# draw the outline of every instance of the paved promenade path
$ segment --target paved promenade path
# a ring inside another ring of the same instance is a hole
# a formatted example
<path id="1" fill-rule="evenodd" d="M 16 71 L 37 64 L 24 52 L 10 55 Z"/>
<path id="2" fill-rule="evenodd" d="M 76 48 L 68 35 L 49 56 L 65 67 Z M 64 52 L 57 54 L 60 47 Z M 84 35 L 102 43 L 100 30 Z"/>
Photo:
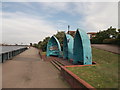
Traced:
<path id="1" fill-rule="evenodd" d="M 69 86 L 65 81 L 60 75 L 60 73 L 50 62 L 46 62 L 41 60 L 37 49 L 31 47 L 31 48 L 22 53 L 15 57 L 11 60 L 6 61 L 3 65 L 2 68 L 3 71 L 2 76 L 2 87 L 5 88 L 69 88 Z"/>
<path id="2" fill-rule="evenodd" d="M 120 47 L 116 45 L 103 44 L 94 44 L 90 45 L 93 46 L 93 47 L 101 49 L 112 52 L 113 53 L 120 54 Z"/>

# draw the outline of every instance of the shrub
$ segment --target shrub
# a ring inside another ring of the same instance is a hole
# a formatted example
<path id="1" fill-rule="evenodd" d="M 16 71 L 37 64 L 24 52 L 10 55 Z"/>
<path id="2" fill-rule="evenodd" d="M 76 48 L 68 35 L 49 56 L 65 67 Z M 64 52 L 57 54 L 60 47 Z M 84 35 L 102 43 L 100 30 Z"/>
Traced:
<path id="1" fill-rule="evenodd" d="M 120 39 L 104 39 L 103 42 L 105 44 L 113 44 L 120 45 Z"/>

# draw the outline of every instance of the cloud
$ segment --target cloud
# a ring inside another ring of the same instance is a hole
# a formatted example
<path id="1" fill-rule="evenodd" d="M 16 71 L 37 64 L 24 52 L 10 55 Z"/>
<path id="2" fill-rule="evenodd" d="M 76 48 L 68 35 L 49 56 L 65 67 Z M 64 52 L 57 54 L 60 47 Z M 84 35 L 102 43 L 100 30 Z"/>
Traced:
<path id="1" fill-rule="evenodd" d="M 120 0 L 4 0 L 4 2 L 118 2 Z"/>
<path id="2" fill-rule="evenodd" d="M 87 31 L 97 31 L 101 30 L 106 29 L 111 26 L 116 27 L 114 28 L 118 28 L 118 4 L 117 2 L 111 3 L 110 2 L 106 3 L 105 2 L 103 3 L 90 3 L 90 4 L 88 3 L 84 4 L 83 7 L 85 11 L 86 12 L 82 11 L 82 14 L 85 16 L 81 19 L 82 20 L 78 22 L 82 27 L 83 28 L 87 29 Z M 79 8 L 79 7 L 80 6 L 76 7 Z M 81 11 L 80 12 L 81 14 Z"/>
<path id="3" fill-rule="evenodd" d="M 27 43 L 27 44 L 31 42 L 39 42 L 37 41 L 41 40 L 47 36 L 50 36 L 54 34 L 55 32 L 56 34 L 56 29 L 50 22 L 46 21 L 41 17 L 42 18 L 35 16 L 37 17 L 31 17 L 30 15 L 23 13 L 19 12 L 13 13 L 9 13 L 3 12 L 3 22 L 2 20 L 3 24 L 3 39 L 2 39 L 4 43 Z"/>
<path id="4" fill-rule="evenodd" d="M 94 2 L 76 2 L 78 3 L 69 2 L 57 3 L 59 2 L 54 3 L 46 2 L 48 3 L 44 3 L 40 2 L 42 3 L 22 3 L 16 4 L 16 7 L 14 12 L 7 11 L 10 6 L 9 7 L 9 3 L 5 6 L 7 7 L 5 12 L 3 12 L 3 42 L 8 43 L 24 43 L 37 42 L 40 40 L 41 40 L 47 36 L 50 36 L 56 33 L 56 30 L 60 30 L 61 29 L 65 30 L 70 23 L 72 25 L 77 29 L 79 25 L 79 28 L 85 30 L 86 32 L 95 31 L 95 32 L 101 30 L 106 29 L 111 26 L 116 27 L 117 27 L 118 15 L 118 3 L 116 2 L 112 3 L 108 2 L 100 2 L 102 3 Z M 21 10 L 20 7 L 23 7 Z M 9 9 L 13 9 L 13 6 L 12 8 Z M 1 17 L 1 12 L 0 15 Z M 62 17 L 61 15 L 62 12 Z"/>
<path id="5" fill-rule="evenodd" d="M 62 11 L 65 12 L 69 12 L 70 10 L 69 11 L 70 6 L 68 1 L 68 3 L 64 2 L 49 2 L 47 3 L 42 3 L 42 8 L 43 6 L 42 10 L 43 9 L 49 12 L 49 13 L 53 13 L 54 14 Z M 41 4 L 41 3 L 40 2 L 40 4 Z"/>
<path id="6" fill-rule="evenodd" d="M 50 13 L 55 14 L 60 12 L 64 13 L 68 13 L 70 15 L 75 17 L 77 14 L 77 18 L 79 16 L 81 17 L 75 22 L 72 23 L 76 23 L 80 26 L 79 28 L 83 29 L 87 32 L 93 31 L 97 31 L 101 30 L 106 29 L 111 26 L 116 27 L 117 29 L 118 25 L 117 26 L 118 22 L 118 3 L 116 2 L 76 2 L 78 3 L 74 2 L 69 2 L 65 3 L 67 2 L 60 3 L 56 2 L 58 3 L 53 2 L 55 3 L 42 3 L 42 5 L 43 9 L 49 12 Z M 58 22 L 59 27 L 65 27 L 62 25 L 66 25 L 70 23 L 69 22 L 64 20 L 64 22 Z M 62 24 L 63 23 L 65 24 Z"/>
<path id="7" fill-rule="evenodd" d="M 55 22 L 57 22 L 56 26 L 58 31 L 66 31 L 65 29 L 62 28 L 67 28 L 67 26 L 69 22 L 68 22 L 65 20 L 58 20 Z M 63 29 L 64 30 L 62 30 L 62 29 Z"/>

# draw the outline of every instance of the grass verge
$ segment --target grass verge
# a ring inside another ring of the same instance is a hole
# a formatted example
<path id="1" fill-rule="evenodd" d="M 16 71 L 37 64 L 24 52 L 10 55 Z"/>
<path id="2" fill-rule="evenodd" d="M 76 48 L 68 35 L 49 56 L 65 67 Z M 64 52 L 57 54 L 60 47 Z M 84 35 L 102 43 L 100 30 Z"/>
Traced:
<path id="1" fill-rule="evenodd" d="M 46 55 L 46 52 L 43 52 L 40 54 L 45 55 Z"/>
<path id="2" fill-rule="evenodd" d="M 98 49 L 94 48 L 92 48 L 93 61 L 94 61 L 98 64 L 93 66 L 76 67 L 68 67 L 68 69 L 77 75 L 82 79 L 89 83 L 91 85 L 96 88 L 118 88 L 118 58 L 120 58 L 120 55 L 114 54 L 113 53 Z"/>

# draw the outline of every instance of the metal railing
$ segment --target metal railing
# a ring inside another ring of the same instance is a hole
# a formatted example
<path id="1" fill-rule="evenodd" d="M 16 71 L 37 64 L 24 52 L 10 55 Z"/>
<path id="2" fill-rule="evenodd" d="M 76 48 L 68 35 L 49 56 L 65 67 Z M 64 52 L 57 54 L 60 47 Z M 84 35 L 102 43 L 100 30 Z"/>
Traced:
<path id="1" fill-rule="evenodd" d="M 21 53 L 27 49 L 27 47 L 23 47 L 25 48 L 22 48 L 15 50 L 3 53 L 0 54 L 0 63 L 2 63 L 6 61 L 7 60 L 11 59 L 15 56 Z"/>

